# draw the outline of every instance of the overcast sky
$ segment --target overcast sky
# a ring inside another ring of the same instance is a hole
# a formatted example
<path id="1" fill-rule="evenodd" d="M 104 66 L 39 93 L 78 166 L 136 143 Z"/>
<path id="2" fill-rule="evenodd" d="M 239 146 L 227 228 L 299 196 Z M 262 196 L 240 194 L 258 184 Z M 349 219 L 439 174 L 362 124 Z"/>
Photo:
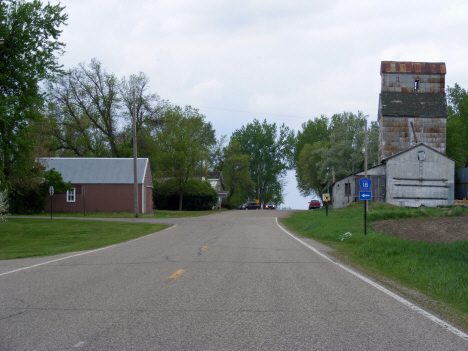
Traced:
<path id="1" fill-rule="evenodd" d="M 204 1 L 172 0 L 162 1 L 140 0 L 62 0 L 61 4 L 69 16 L 68 26 L 64 27 L 61 39 L 67 46 L 60 62 L 68 69 L 97 57 L 107 71 L 121 77 L 144 72 L 150 79 L 150 90 L 173 104 L 196 107 L 213 125 L 218 136 L 227 135 L 256 119 L 279 125 L 284 124 L 297 132 L 303 123 L 315 117 L 348 111 L 356 113 L 360 110 L 372 121 L 377 119 L 381 61 L 446 62 L 446 85 L 452 86 L 456 83 L 468 89 L 468 2 L 452 0 L 440 1 L 311 0 L 299 1 Z M 307 199 L 299 197 L 293 172 L 288 172 L 285 205 L 292 208 L 307 208 Z"/>

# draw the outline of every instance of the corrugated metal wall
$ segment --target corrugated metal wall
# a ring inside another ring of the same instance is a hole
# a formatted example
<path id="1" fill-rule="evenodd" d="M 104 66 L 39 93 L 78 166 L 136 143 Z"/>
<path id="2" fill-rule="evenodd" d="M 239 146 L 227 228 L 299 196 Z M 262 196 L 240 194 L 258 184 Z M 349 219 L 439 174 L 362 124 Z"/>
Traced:
<path id="1" fill-rule="evenodd" d="M 388 202 L 399 206 L 408 207 L 418 207 L 422 205 L 429 207 L 434 207 L 454 204 L 454 161 L 443 155 L 422 145 L 421 145 L 395 156 L 387 161 L 387 190 L 389 194 Z"/>
<path id="2" fill-rule="evenodd" d="M 381 160 L 391 156 L 399 152 L 403 151 L 416 144 L 416 142 L 425 144 L 444 154 L 446 153 L 446 118 L 428 118 L 406 117 L 381 117 L 379 122 L 381 130 L 379 137 L 380 141 L 380 147 L 379 151 Z"/>
<path id="3" fill-rule="evenodd" d="M 458 200 L 468 199 L 468 168 L 459 168 L 455 170 L 455 198 Z"/>

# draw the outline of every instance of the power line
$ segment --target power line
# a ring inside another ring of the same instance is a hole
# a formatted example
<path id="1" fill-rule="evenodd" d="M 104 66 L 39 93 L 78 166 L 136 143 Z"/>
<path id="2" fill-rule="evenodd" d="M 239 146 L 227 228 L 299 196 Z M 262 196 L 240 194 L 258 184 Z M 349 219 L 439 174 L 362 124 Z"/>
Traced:
<path id="1" fill-rule="evenodd" d="M 230 109 L 213 107 L 190 105 L 191 106 L 198 108 L 203 108 L 217 110 L 232 112 L 246 113 L 251 114 L 265 115 L 282 117 L 301 118 L 301 119 L 310 118 L 310 117 L 301 116 L 293 115 L 275 114 L 271 113 L 257 112 Z"/>

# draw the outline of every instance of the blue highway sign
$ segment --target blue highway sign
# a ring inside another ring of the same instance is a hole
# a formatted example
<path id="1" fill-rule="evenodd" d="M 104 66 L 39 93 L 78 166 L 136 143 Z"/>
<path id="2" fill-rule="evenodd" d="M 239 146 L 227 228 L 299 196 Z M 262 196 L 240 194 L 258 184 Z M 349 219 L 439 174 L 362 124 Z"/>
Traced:
<path id="1" fill-rule="evenodd" d="M 372 196 L 372 192 L 370 191 L 360 191 L 359 195 L 359 199 L 362 200 L 371 200 Z"/>
<path id="2" fill-rule="evenodd" d="M 371 187 L 371 180 L 366 178 L 362 178 L 364 179 L 359 180 L 359 184 L 360 184 L 361 191 L 369 191 Z"/>

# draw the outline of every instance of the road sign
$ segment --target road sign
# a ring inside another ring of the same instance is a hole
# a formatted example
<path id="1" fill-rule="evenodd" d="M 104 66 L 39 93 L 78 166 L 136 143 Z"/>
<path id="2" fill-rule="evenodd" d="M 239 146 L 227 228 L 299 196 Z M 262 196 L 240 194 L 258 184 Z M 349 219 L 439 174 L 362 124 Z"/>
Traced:
<path id="1" fill-rule="evenodd" d="M 360 191 L 359 195 L 359 199 L 362 200 L 371 200 L 372 196 L 372 192 L 370 191 Z"/>
<path id="2" fill-rule="evenodd" d="M 328 202 L 330 199 L 330 194 L 326 193 L 322 194 L 322 199 L 324 202 Z"/>
<path id="3" fill-rule="evenodd" d="M 359 180 L 359 184 L 360 184 L 361 191 L 369 191 L 371 187 L 371 180 L 367 178 L 362 178 L 364 179 Z"/>
<path id="4" fill-rule="evenodd" d="M 49 191 L 50 196 L 54 195 L 54 187 L 52 186 L 50 186 Z"/>

